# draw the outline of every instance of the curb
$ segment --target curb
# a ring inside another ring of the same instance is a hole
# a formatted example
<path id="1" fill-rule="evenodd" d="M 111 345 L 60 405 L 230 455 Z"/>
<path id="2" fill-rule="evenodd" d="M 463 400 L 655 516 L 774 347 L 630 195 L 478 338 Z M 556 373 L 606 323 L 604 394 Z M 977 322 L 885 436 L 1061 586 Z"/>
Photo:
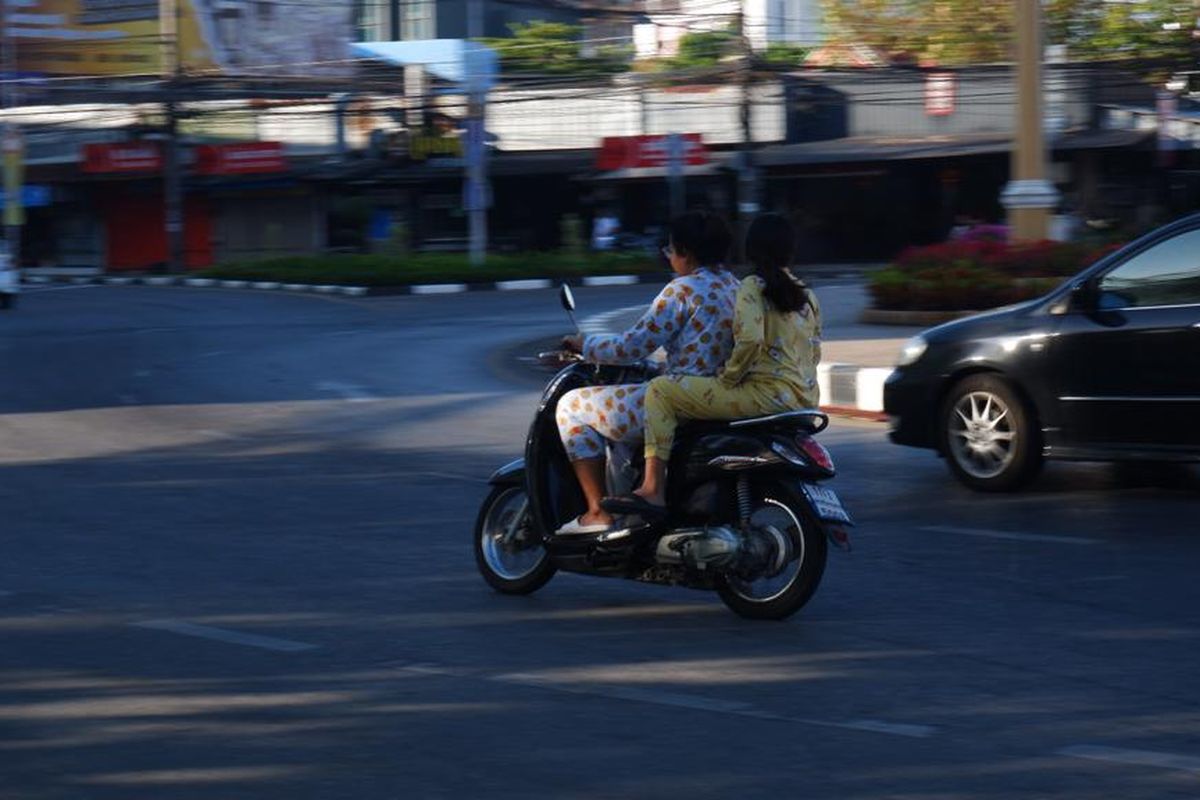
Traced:
<path id="1" fill-rule="evenodd" d="M 340 295 L 353 297 L 454 294 L 479 291 L 524 291 L 549 289 L 572 279 L 537 278 L 465 283 L 421 284 L 390 286 L 327 285 L 293 283 L 154 275 L 125 276 L 119 275 L 67 276 L 25 275 L 21 282 L 28 285 L 63 284 L 86 285 L 135 286 L 240 289 Z M 626 275 L 583 276 L 578 283 L 586 287 L 621 286 L 664 282 L 666 275 L 657 273 Z"/>
<path id="2" fill-rule="evenodd" d="M 876 415 L 882 420 L 884 411 L 883 396 L 884 385 L 892 372 L 892 368 L 866 367 L 844 363 L 820 363 L 818 367 L 818 385 L 823 407 L 858 413 Z"/>

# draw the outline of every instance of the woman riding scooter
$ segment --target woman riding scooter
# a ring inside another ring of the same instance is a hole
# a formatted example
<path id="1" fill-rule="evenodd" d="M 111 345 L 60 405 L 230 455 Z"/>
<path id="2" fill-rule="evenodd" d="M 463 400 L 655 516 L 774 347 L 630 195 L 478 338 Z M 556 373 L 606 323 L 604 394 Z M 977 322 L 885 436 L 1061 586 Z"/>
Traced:
<path id="1" fill-rule="evenodd" d="M 634 364 L 662 348 L 666 351 L 666 375 L 713 376 L 729 357 L 733 344 L 733 320 L 738 281 L 723 265 L 733 239 L 723 219 L 708 212 L 688 212 L 670 224 L 670 242 L 664 253 L 677 277 L 663 289 L 640 320 L 625 333 L 569 337 L 563 344 L 594 364 Z M 586 500 L 587 512 L 557 530 L 560 535 L 599 533 L 611 529 L 614 519 L 600 504 L 605 492 L 605 442 L 636 442 L 642 440 L 644 424 L 643 405 L 645 383 L 580 389 L 567 393 L 558 404 L 556 421 L 567 453 Z"/>

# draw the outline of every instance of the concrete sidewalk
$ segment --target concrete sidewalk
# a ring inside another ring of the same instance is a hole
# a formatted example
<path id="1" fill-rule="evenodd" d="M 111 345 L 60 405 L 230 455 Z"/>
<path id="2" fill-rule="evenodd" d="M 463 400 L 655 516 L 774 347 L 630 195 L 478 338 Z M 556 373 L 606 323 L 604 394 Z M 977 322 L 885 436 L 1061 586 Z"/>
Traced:
<path id="1" fill-rule="evenodd" d="M 869 297 L 864 284 L 858 276 L 813 277 L 811 281 L 822 308 L 823 330 L 822 361 L 818 369 L 822 406 L 862 412 L 868 415 L 877 415 L 883 412 L 883 386 L 905 342 L 923 329 L 919 328 L 861 324 L 859 320 L 863 311 L 869 306 Z M 589 319 L 590 332 L 623 330 L 634 324 L 645 309 L 639 305 Z"/>

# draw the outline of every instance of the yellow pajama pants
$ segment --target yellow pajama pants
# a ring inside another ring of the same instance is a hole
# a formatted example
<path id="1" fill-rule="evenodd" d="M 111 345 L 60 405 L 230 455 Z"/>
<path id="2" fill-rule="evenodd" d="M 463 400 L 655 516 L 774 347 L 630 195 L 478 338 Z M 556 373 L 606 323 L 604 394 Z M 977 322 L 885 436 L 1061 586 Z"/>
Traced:
<path id="1" fill-rule="evenodd" d="M 668 461 L 673 443 L 675 431 L 680 420 L 710 420 L 733 419 L 761 416 L 809 407 L 811 400 L 789 383 L 768 378 L 751 377 L 733 387 L 726 387 L 716 377 L 667 376 L 653 379 L 647 386 L 644 401 L 645 433 L 645 456 Z"/>

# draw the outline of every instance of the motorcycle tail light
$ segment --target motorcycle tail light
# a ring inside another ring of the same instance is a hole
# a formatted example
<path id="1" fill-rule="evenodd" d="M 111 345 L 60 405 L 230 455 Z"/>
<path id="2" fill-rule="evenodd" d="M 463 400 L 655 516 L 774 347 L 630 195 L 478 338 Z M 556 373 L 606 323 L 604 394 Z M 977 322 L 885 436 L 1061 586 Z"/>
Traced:
<path id="1" fill-rule="evenodd" d="M 835 471 L 835 467 L 831 456 L 827 449 L 813 439 L 805 436 L 799 436 L 794 440 L 797 446 L 813 463 L 822 468 L 831 472 Z"/>

